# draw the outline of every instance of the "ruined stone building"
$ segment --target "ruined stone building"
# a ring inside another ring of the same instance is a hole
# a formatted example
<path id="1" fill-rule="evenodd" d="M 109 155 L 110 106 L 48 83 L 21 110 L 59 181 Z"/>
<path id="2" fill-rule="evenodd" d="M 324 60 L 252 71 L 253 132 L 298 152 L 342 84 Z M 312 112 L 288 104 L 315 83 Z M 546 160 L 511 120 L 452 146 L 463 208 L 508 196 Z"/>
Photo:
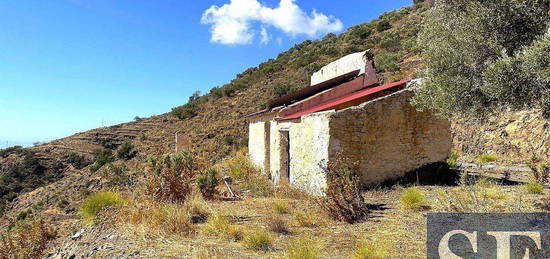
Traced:
<path id="1" fill-rule="evenodd" d="M 415 83 L 408 80 L 379 85 L 372 58 L 367 52 L 359 52 L 344 57 L 327 65 L 312 75 L 310 86 L 270 101 L 267 109 L 248 115 L 249 123 L 249 154 L 252 162 L 269 175 L 275 183 L 289 183 L 311 194 L 322 195 L 327 183 L 325 172 L 320 168 L 341 155 L 359 164 L 361 182 L 365 185 L 373 185 L 383 181 L 397 178 L 426 164 L 442 161 L 448 156 L 451 146 L 450 122 L 435 117 L 429 111 L 419 112 L 409 102 L 414 93 L 412 89 Z"/>

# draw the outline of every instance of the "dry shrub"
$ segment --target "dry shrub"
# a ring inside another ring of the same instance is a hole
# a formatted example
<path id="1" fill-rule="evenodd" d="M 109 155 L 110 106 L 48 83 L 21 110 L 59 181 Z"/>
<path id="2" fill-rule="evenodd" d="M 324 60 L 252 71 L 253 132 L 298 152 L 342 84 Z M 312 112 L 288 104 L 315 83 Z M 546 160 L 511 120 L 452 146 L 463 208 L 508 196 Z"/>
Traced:
<path id="1" fill-rule="evenodd" d="M 121 222 L 131 224 L 135 226 L 139 226 L 144 229 L 149 233 L 154 235 L 163 236 L 172 235 L 189 236 L 195 233 L 195 228 L 191 222 L 188 212 L 184 204 L 166 203 L 160 203 L 150 200 L 131 200 L 122 209 L 119 214 L 121 217 Z"/>
<path id="2" fill-rule="evenodd" d="M 242 239 L 242 232 L 240 228 L 232 223 L 229 216 L 217 215 L 213 215 L 215 216 L 210 217 L 203 228 L 203 232 L 207 235 L 216 236 L 226 238 L 237 241 Z"/>
<path id="3" fill-rule="evenodd" d="M 48 227 L 42 219 L 30 218 L 24 221 L 20 221 L 10 230 L 0 237 L 0 258 L 42 258 L 47 247 L 48 242 L 56 237 L 56 233 L 52 228 Z"/>
<path id="4" fill-rule="evenodd" d="M 285 235 L 290 233 L 289 228 L 288 230 L 287 222 L 284 220 L 278 217 L 272 217 L 274 218 L 269 218 L 267 222 L 268 227 L 272 232 Z"/>
<path id="5" fill-rule="evenodd" d="M 190 222 L 194 224 L 199 223 L 205 222 L 208 218 L 211 213 L 211 209 L 201 196 L 197 195 L 193 195 L 192 198 L 187 200 L 184 204 L 184 208 L 188 215 Z"/>
<path id="6" fill-rule="evenodd" d="M 359 175 L 355 164 L 338 157 L 335 162 L 330 162 L 326 168 L 323 168 L 326 174 L 328 183 L 327 184 L 326 197 L 317 200 L 319 205 L 328 213 L 330 217 L 336 220 L 352 223 L 366 219 L 369 212 L 359 188 Z"/>
<path id="7" fill-rule="evenodd" d="M 247 248 L 257 251 L 267 251 L 271 249 L 273 243 L 273 239 L 269 233 L 263 230 L 258 228 L 247 232 L 244 238 L 244 243 Z"/>
<path id="8" fill-rule="evenodd" d="M 377 240 L 371 240 L 367 241 L 361 241 L 357 244 L 352 257 L 354 259 L 382 259 L 390 257 L 390 247 L 388 243 Z"/>
<path id="9" fill-rule="evenodd" d="M 541 161 L 536 158 L 531 159 L 533 160 L 529 165 L 532 170 L 534 179 L 537 183 L 544 184 L 548 183 L 549 182 L 550 172 L 550 165 L 544 162 L 539 162 Z"/>
<path id="10" fill-rule="evenodd" d="M 160 158 L 151 158 L 150 163 L 153 170 L 152 174 L 148 175 L 145 181 L 145 193 L 157 201 L 166 202 L 183 203 L 187 197 L 192 193 L 192 184 L 195 173 L 195 170 L 193 158 L 189 152 L 182 152 L 171 155 L 166 155 Z"/>
<path id="11" fill-rule="evenodd" d="M 295 238 L 291 241 L 290 245 L 285 255 L 286 258 L 291 259 L 314 259 L 321 258 L 321 246 L 320 242 L 313 238 L 303 235 L 302 236 Z"/>

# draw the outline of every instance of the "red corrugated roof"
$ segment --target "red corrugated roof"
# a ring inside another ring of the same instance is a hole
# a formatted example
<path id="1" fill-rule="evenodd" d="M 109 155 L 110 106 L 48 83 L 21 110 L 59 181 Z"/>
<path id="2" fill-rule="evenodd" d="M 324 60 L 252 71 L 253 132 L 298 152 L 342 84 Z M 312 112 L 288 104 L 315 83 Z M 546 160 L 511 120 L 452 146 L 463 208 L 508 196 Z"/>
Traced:
<path id="1" fill-rule="evenodd" d="M 282 118 L 278 118 L 275 120 L 285 120 L 296 119 L 308 114 L 320 111 L 328 110 L 338 105 L 342 104 L 376 93 L 405 84 L 411 80 L 403 80 L 400 81 L 375 87 L 362 90 L 346 95 L 342 97 L 325 102 L 318 105 L 295 113 Z"/>

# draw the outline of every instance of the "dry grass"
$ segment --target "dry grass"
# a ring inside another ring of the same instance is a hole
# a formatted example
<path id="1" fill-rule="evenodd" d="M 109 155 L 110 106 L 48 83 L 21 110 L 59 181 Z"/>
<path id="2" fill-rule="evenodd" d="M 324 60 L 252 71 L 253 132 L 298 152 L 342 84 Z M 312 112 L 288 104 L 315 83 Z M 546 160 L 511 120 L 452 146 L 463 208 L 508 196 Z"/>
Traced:
<path id="1" fill-rule="evenodd" d="M 293 239 L 292 239 L 288 248 L 284 256 L 289 259 L 314 259 L 321 258 L 322 251 L 321 247 L 321 243 L 316 239 L 306 235 L 302 235 L 298 237 Z"/>
<path id="2" fill-rule="evenodd" d="M 47 247 L 48 242 L 56 237 L 56 232 L 50 227 L 41 219 L 30 218 L 24 221 L 20 221 L 10 230 L 0 236 L 0 258 L 42 258 Z"/>
<path id="3" fill-rule="evenodd" d="M 191 222 L 189 214 L 184 204 L 159 203 L 152 200 L 144 199 L 142 200 L 130 200 L 119 212 L 120 222 L 127 224 L 133 225 L 134 228 L 142 229 L 150 235 L 161 237 L 174 235 L 179 236 L 188 236 L 193 235 L 196 231 L 196 229 Z"/>
<path id="4" fill-rule="evenodd" d="M 415 210 L 420 209 L 426 206 L 426 200 L 425 196 L 421 190 L 417 187 L 411 187 L 404 189 L 403 193 L 400 198 L 400 201 L 404 209 L 411 210 Z"/>
<path id="5" fill-rule="evenodd" d="M 296 225 L 302 227 L 315 227 L 319 226 L 319 217 L 318 213 L 312 210 L 307 211 L 295 213 L 293 218 Z"/>
<path id="6" fill-rule="evenodd" d="M 382 259 L 390 257 L 390 247 L 388 243 L 380 240 L 364 240 L 366 241 L 361 241 L 357 244 L 352 256 L 353 259 Z"/>
<path id="7" fill-rule="evenodd" d="M 236 190 L 240 192 L 246 191 L 258 197 L 271 197 L 274 193 L 274 188 L 271 182 L 266 175 L 263 174 L 260 169 L 253 165 L 248 157 L 246 149 L 241 149 L 229 158 L 222 161 L 215 166 L 223 175 L 231 176 L 235 183 Z"/>
<path id="8" fill-rule="evenodd" d="M 188 215 L 190 222 L 194 224 L 198 223 L 202 223 L 206 221 L 211 213 L 211 210 L 207 202 L 203 199 L 201 195 L 194 195 L 184 203 L 184 208 Z"/>
<path id="9" fill-rule="evenodd" d="M 480 163 L 488 163 L 493 162 L 497 160 L 498 160 L 498 156 L 493 154 L 484 154 L 479 156 L 475 159 Z"/>
<path id="10" fill-rule="evenodd" d="M 542 194 L 544 189 L 544 186 L 541 184 L 537 182 L 529 182 L 531 183 L 524 184 L 524 188 L 527 193 L 534 194 Z"/>
<path id="11" fill-rule="evenodd" d="M 235 241 L 241 240 L 243 235 L 241 229 L 237 226 L 232 223 L 229 216 L 219 215 L 215 215 L 210 217 L 206 223 L 202 230 L 204 234 L 214 236 L 226 238 Z"/>
<path id="12" fill-rule="evenodd" d="M 290 213 L 289 203 L 284 200 L 277 199 L 273 204 L 273 208 L 276 213 L 281 214 L 286 214 Z"/>
<path id="13" fill-rule="evenodd" d="M 246 232 L 246 233 L 243 240 L 246 247 L 253 250 L 258 251 L 267 251 L 271 249 L 273 244 L 273 239 L 269 233 L 261 229 L 257 228 Z"/>
<path id="14" fill-rule="evenodd" d="M 268 219 L 267 224 L 268 227 L 272 232 L 285 235 L 290 233 L 287 223 L 284 219 L 276 217 L 274 218 L 272 218 Z"/>

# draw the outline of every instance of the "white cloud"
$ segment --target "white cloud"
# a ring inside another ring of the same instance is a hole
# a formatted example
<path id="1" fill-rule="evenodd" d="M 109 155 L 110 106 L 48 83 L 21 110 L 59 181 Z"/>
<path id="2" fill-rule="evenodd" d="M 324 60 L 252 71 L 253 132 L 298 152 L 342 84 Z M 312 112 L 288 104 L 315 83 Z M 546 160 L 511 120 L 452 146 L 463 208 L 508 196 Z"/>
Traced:
<path id="1" fill-rule="evenodd" d="M 309 14 L 301 9 L 295 2 L 295 0 L 280 0 L 279 6 L 275 8 L 271 8 L 263 5 L 257 0 L 230 0 L 230 3 L 219 6 L 213 5 L 203 13 L 201 21 L 204 24 L 211 24 L 211 41 L 224 44 L 248 44 L 252 42 L 256 33 L 252 27 L 257 23 L 261 24 L 260 37 L 261 43 L 266 43 L 270 40 L 270 36 L 267 31 L 266 26 L 274 27 L 291 36 L 304 35 L 313 38 L 325 33 L 341 31 L 343 27 L 342 22 L 337 18 L 320 13 L 314 10 Z"/>
<path id="2" fill-rule="evenodd" d="M 266 29 L 262 25 L 260 32 L 260 37 L 261 35 L 260 42 L 262 44 L 266 44 L 270 41 L 271 37 L 268 33 Z"/>

